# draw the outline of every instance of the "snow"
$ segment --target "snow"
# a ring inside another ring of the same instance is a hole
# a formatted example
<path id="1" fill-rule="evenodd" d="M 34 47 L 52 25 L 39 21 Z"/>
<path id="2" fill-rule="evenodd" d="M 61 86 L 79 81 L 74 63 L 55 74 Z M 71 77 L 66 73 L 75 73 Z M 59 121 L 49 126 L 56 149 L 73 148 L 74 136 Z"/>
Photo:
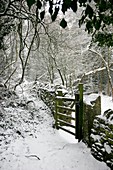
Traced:
<path id="1" fill-rule="evenodd" d="M 100 141 L 101 137 L 102 136 L 98 135 L 91 134 L 91 136 L 95 142 L 98 141 Z"/>
<path id="2" fill-rule="evenodd" d="M 112 151 L 110 146 L 105 143 L 104 146 L 105 149 L 108 154 L 110 154 Z"/>
<path id="3" fill-rule="evenodd" d="M 103 162 L 98 161 L 91 155 L 90 150 L 83 142 L 78 142 L 75 137 L 67 133 L 60 130 L 52 129 L 52 125 L 54 121 L 50 111 L 45 105 L 36 95 L 32 93 L 32 84 L 27 83 L 23 85 L 25 90 L 21 94 L 21 88 L 17 90 L 18 94 L 19 94 L 20 98 L 27 98 L 27 101 L 32 100 L 34 104 L 30 111 L 27 109 L 14 108 L 10 107 L 6 110 L 9 114 L 6 119 L 9 119 L 9 115 L 11 116 L 12 120 L 14 120 L 14 129 L 9 130 L 6 131 L 6 135 L 8 135 L 8 141 L 10 141 L 6 146 L 4 142 L 0 144 L 0 170 L 109 170 L 110 168 Z M 33 118 L 29 116 L 33 111 Z M 14 133 L 18 131 L 21 132 L 20 134 Z"/>
<path id="4" fill-rule="evenodd" d="M 111 109 L 113 110 L 113 104 L 112 97 L 101 94 L 95 93 L 93 93 L 89 95 L 84 95 L 84 102 L 88 104 L 89 105 L 93 106 L 91 103 L 91 102 L 96 100 L 96 99 L 100 94 L 101 98 L 101 115 L 103 115 L 103 114 L 106 110 Z"/>
<path id="5" fill-rule="evenodd" d="M 110 97 L 105 95 L 101 95 L 101 113 L 103 114 L 106 110 L 111 109 L 113 110 L 113 104 L 112 97 Z"/>
<path id="6" fill-rule="evenodd" d="M 91 103 L 91 102 L 96 100 L 98 98 L 99 94 L 95 93 L 93 93 L 89 95 L 84 95 L 84 100 L 83 98 L 84 102 L 85 103 L 89 105 L 93 106 Z"/>

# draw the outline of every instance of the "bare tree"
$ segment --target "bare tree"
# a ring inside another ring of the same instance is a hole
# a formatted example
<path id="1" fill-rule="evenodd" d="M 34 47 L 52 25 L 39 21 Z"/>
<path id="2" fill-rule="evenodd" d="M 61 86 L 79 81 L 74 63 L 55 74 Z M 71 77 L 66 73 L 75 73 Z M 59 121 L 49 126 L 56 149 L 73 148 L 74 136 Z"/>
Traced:
<path id="1" fill-rule="evenodd" d="M 107 61 L 105 60 L 102 54 L 97 52 L 97 51 L 90 49 L 88 50 L 91 51 L 93 53 L 97 54 L 97 56 L 101 58 L 102 62 L 103 62 L 107 72 L 109 82 L 111 90 L 112 100 L 113 98 L 113 84 L 111 75 L 110 66 L 109 60 Z"/>

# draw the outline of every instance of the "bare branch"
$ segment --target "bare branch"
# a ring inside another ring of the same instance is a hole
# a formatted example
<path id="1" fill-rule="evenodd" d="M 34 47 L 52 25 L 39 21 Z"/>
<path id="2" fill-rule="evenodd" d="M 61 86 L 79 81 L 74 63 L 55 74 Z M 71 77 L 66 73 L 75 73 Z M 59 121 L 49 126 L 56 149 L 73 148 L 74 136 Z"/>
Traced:
<path id="1" fill-rule="evenodd" d="M 15 72 L 17 68 L 17 66 L 13 71 L 5 82 L 4 85 L 6 85 L 12 76 Z"/>
<path id="2" fill-rule="evenodd" d="M 88 50 L 98 55 L 102 60 L 106 68 L 106 69 L 108 76 L 109 83 L 111 88 L 112 99 L 113 101 L 113 85 L 112 78 L 110 72 L 110 67 L 108 61 L 107 63 L 103 56 L 99 53 L 93 50 L 90 49 Z"/>
<path id="3" fill-rule="evenodd" d="M 4 71 L 3 69 L 0 73 L 0 75 L 8 68 L 16 62 L 17 61 L 13 61 L 13 62 L 7 65 L 4 69 Z"/>
<path id="4" fill-rule="evenodd" d="M 10 1 L 10 0 L 9 1 L 6 5 L 6 7 L 4 11 L 5 12 L 0 13 L 0 16 L 5 16 L 9 8 L 11 2 Z"/>
<path id="5" fill-rule="evenodd" d="M 112 78 L 111 78 L 109 65 L 101 54 L 91 49 L 88 50 L 98 55 L 102 60 L 105 65 L 107 71 L 109 82 L 112 90 L 113 87 Z"/>

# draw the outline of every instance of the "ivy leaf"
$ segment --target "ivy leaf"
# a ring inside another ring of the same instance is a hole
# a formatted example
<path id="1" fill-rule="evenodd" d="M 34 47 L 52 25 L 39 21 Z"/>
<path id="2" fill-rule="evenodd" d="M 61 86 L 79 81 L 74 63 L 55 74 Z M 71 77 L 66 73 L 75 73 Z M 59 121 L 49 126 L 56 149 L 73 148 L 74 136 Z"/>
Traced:
<path id="1" fill-rule="evenodd" d="M 99 30 L 101 25 L 101 21 L 100 20 L 96 20 L 95 25 L 95 29 L 98 30 Z"/>
<path id="2" fill-rule="evenodd" d="M 85 13 L 87 17 L 87 14 L 91 20 L 92 18 L 94 13 L 92 8 L 89 6 L 91 5 L 87 5 Z"/>
<path id="3" fill-rule="evenodd" d="M 62 28 L 66 28 L 67 27 L 67 23 L 64 18 L 63 18 L 60 23 L 60 25 Z"/>
<path id="4" fill-rule="evenodd" d="M 107 9 L 107 2 L 104 0 L 101 2 L 100 0 L 99 7 L 100 12 L 105 12 Z"/>
<path id="5" fill-rule="evenodd" d="M 38 0 L 37 3 L 38 10 L 39 9 L 41 9 L 42 5 L 43 4 L 39 1 L 41 0 Z"/>
<path id="6" fill-rule="evenodd" d="M 94 42 L 97 42 L 99 46 L 106 46 L 110 47 L 113 46 L 113 34 L 112 33 L 108 33 L 104 32 L 106 33 L 98 32 L 95 36 Z"/>
<path id="7" fill-rule="evenodd" d="M 68 8 L 69 9 L 71 6 L 72 1 L 70 0 L 64 0 L 62 6 L 62 13 L 63 11 L 64 15 Z"/>
<path id="8" fill-rule="evenodd" d="M 41 12 L 40 15 L 41 20 L 43 20 L 45 15 L 45 10 Z"/>
<path id="9" fill-rule="evenodd" d="M 71 8 L 73 11 L 74 12 L 78 11 L 77 10 L 77 2 L 78 1 L 74 0 L 72 1 L 71 2 Z"/>
<path id="10" fill-rule="evenodd" d="M 67 11 L 67 7 L 64 2 L 62 5 L 62 11 L 65 15 L 65 12 Z"/>
<path id="11" fill-rule="evenodd" d="M 27 1 L 27 5 L 28 5 L 30 11 L 32 5 L 35 3 L 35 0 L 25 0 Z"/>
<path id="12" fill-rule="evenodd" d="M 91 21 L 87 21 L 86 26 L 86 30 L 89 32 L 87 33 L 92 33 L 93 29 L 92 22 Z"/>
<path id="13" fill-rule="evenodd" d="M 55 21 L 57 17 L 59 11 L 59 7 L 55 7 L 55 10 L 53 15 L 51 17 L 53 22 L 54 21 Z"/>
<path id="14" fill-rule="evenodd" d="M 80 6 L 81 8 L 81 6 L 85 6 L 85 2 L 86 4 L 87 0 L 79 0 Z"/>
<path id="15" fill-rule="evenodd" d="M 53 5 L 52 1 L 49 1 L 49 12 L 52 16 L 53 12 Z"/>

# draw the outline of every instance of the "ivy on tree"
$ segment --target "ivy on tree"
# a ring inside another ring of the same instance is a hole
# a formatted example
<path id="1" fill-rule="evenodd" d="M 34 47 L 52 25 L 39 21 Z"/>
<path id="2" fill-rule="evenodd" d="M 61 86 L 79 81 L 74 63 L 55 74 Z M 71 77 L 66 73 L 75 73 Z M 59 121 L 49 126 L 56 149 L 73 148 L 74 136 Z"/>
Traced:
<path id="1" fill-rule="evenodd" d="M 92 34 L 92 39 L 93 37 L 94 42 L 98 42 L 98 45 L 101 46 L 109 46 L 107 47 L 113 46 L 113 0 L 71 0 L 56 0 L 56 2 L 52 0 L 45 0 L 46 4 L 48 1 L 49 5 L 49 9 L 48 12 L 50 13 L 52 21 L 55 21 L 58 15 L 60 9 L 64 15 L 68 9 L 72 9 L 73 12 L 76 12 L 78 8 L 77 7 L 77 6 L 84 7 L 84 9 L 80 20 L 79 21 L 79 26 L 81 26 L 83 24 L 87 25 L 86 26 L 86 31 L 88 31 L 88 33 Z M 67 23 L 65 19 L 63 18 L 60 23 L 61 28 L 65 28 L 67 25 Z M 29 8 L 30 10 L 35 1 L 35 0 L 26 0 Z M 39 9 L 41 9 L 43 1 L 41 0 L 37 0 L 37 4 Z M 44 19 L 44 14 L 45 16 L 44 10 L 43 13 L 40 14 L 41 20 Z M 60 8 L 59 7 L 60 5 Z"/>
<path id="2" fill-rule="evenodd" d="M 36 5 L 37 9 L 37 13 L 36 17 L 38 18 L 38 22 L 42 22 L 45 17 L 45 14 L 47 11 L 44 6 L 47 4 L 48 10 L 49 13 L 53 22 L 55 21 L 58 16 L 60 10 L 63 14 L 63 17 L 60 22 L 60 26 L 65 29 L 67 25 L 68 24 L 64 17 L 69 8 L 70 9 L 74 12 L 77 12 L 78 8 L 78 7 L 82 7 L 81 9 L 82 15 L 80 16 L 79 25 L 80 26 L 84 23 L 86 27 L 85 30 L 92 35 L 92 37 L 93 41 L 98 43 L 99 46 L 109 46 L 107 47 L 113 46 L 113 0 L 26 0 L 21 0 L 21 2 L 25 2 L 26 1 L 28 8 L 32 15 L 32 9 L 31 11 L 32 6 Z M 4 17 L 7 16 L 12 19 L 18 18 L 17 14 L 20 1 L 16 0 L 15 1 L 11 0 L 1 0 L 2 2 L 0 5 L 0 17 Z M 22 4 L 25 5 L 25 3 Z"/>

